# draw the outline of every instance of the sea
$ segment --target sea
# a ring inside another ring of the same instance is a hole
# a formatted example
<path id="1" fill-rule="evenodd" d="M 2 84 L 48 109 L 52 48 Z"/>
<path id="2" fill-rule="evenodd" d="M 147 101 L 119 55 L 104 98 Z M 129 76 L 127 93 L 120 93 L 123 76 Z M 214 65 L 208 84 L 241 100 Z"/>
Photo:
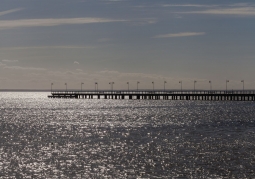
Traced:
<path id="1" fill-rule="evenodd" d="M 255 178 L 255 102 L 229 101 L 182 101 L 160 100 L 127 100 L 99 99 L 48 99 L 49 92 L 0 92 L 0 178 L 184 178 Z"/>

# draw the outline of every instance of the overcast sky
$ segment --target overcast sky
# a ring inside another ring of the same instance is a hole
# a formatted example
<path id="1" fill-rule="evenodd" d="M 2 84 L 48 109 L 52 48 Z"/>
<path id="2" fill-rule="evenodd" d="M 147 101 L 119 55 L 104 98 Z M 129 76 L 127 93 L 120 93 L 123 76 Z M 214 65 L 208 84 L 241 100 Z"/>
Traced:
<path id="1" fill-rule="evenodd" d="M 227 83 L 229 89 L 242 89 L 241 80 L 245 80 L 245 89 L 255 89 L 255 1 L 225 0 L 200 0 L 194 1 L 186 0 L 57 0 L 0 0 L 0 89 L 49 89 L 52 82 L 54 89 L 64 89 L 67 82 L 69 89 L 80 89 L 82 81 L 84 84 L 82 89 L 93 89 L 96 81 L 99 85 L 99 89 L 110 89 L 109 82 L 114 82 L 114 89 L 127 89 L 127 81 L 132 89 L 136 89 L 136 82 L 140 81 L 139 88 L 152 89 L 152 81 L 154 81 L 156 89 L 162 89 L 165 81 L 167 81 L 166 89 L 180 89 L 179 81 L 183 82 L 183 89 L 193 89 L 193 81 L 197 80 L 196 89 L 209 89 L 209 80 L 213 81 L 213 89 L 225 89 L 227 79 L 231 82 Z"/>

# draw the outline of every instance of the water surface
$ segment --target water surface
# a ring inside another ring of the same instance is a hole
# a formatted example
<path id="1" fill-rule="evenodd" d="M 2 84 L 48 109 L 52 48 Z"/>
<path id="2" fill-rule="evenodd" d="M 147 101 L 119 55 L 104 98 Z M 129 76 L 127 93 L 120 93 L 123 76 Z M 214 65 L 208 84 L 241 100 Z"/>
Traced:
<path id="1" fill-rule="evenodd" d="M 255 162 L 255 102 L 205 101 L 175 101 L 153 100 L 109 100 L 102 99 L 98 100 L 80 99 L 47 99 L 49 93 L 13 92 L 0 92 L 0 177 L 7 177 L 26 178 L 30 177 L 43 178 L 178 178 L 255 178 L 254 170 Z"/>

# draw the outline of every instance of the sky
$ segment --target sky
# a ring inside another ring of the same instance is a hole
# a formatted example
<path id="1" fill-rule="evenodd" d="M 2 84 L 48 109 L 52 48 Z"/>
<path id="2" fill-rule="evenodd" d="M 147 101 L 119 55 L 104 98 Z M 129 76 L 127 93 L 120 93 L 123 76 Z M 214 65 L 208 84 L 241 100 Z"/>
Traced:
<path id="1" fill-rule="evenodd" d="M 130 89 L 136 89 L 139 80 L 139 89 L 152 89 L 154 84 L 155 89 L 163 89 L 166 80 L 166 89 L 180 90 L 180 81 L 182 81 L 183 89 L 193 89 L 196 80 L 196 89 L 206 90 L 210 89 L 209 81 L 213 82 L 211 88 L 221 90 L 226 88 L 226 80 L 228 80 L 228 89 L 238 90 L 243 88 L 242 80 L 244 80 L 245 89 L 255 89 L 255 1 L 225 0 L 138 0 L 31 0 L 0 0 L 0 89 L 50 89 L 53 82 L 53 89 L 66 89 L 65 82 L 68 89 L 80 89 L 83 82 L 82 89 L 94 89 L 97 81 L 99 89 L 111 89 L 109 82 L 114 82 L 114 89 L 128 89 L 127 82 L 129 82 Z"/>

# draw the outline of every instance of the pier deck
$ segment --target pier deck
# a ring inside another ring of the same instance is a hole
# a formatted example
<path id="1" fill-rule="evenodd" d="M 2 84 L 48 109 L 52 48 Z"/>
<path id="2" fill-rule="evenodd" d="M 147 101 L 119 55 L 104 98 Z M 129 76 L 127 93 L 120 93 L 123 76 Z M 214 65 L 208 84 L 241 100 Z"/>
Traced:
<path id="1" fill-rule="evenodd" d="M 93 91 L 88 90 L 84 91 L 52 91 L 48 98 L 65 98 L 88 99 L 130 99 L 130 100 L 134 99 L 143 100 L 197 100 L 220 101 L 255 101 L 255 90 L 232 90 L 224 91 L 220 90 L 206 91 L 201 91 L 195 90 L 197 91 L 187 90 L 183 91 L 173 90 L 157 90 L 153 91 L 149 90 L 138 90 L 140 91 L 134 90 L 135 91 L 116 90 L 112 91 L 108 90 L 101 90 Z"/>

